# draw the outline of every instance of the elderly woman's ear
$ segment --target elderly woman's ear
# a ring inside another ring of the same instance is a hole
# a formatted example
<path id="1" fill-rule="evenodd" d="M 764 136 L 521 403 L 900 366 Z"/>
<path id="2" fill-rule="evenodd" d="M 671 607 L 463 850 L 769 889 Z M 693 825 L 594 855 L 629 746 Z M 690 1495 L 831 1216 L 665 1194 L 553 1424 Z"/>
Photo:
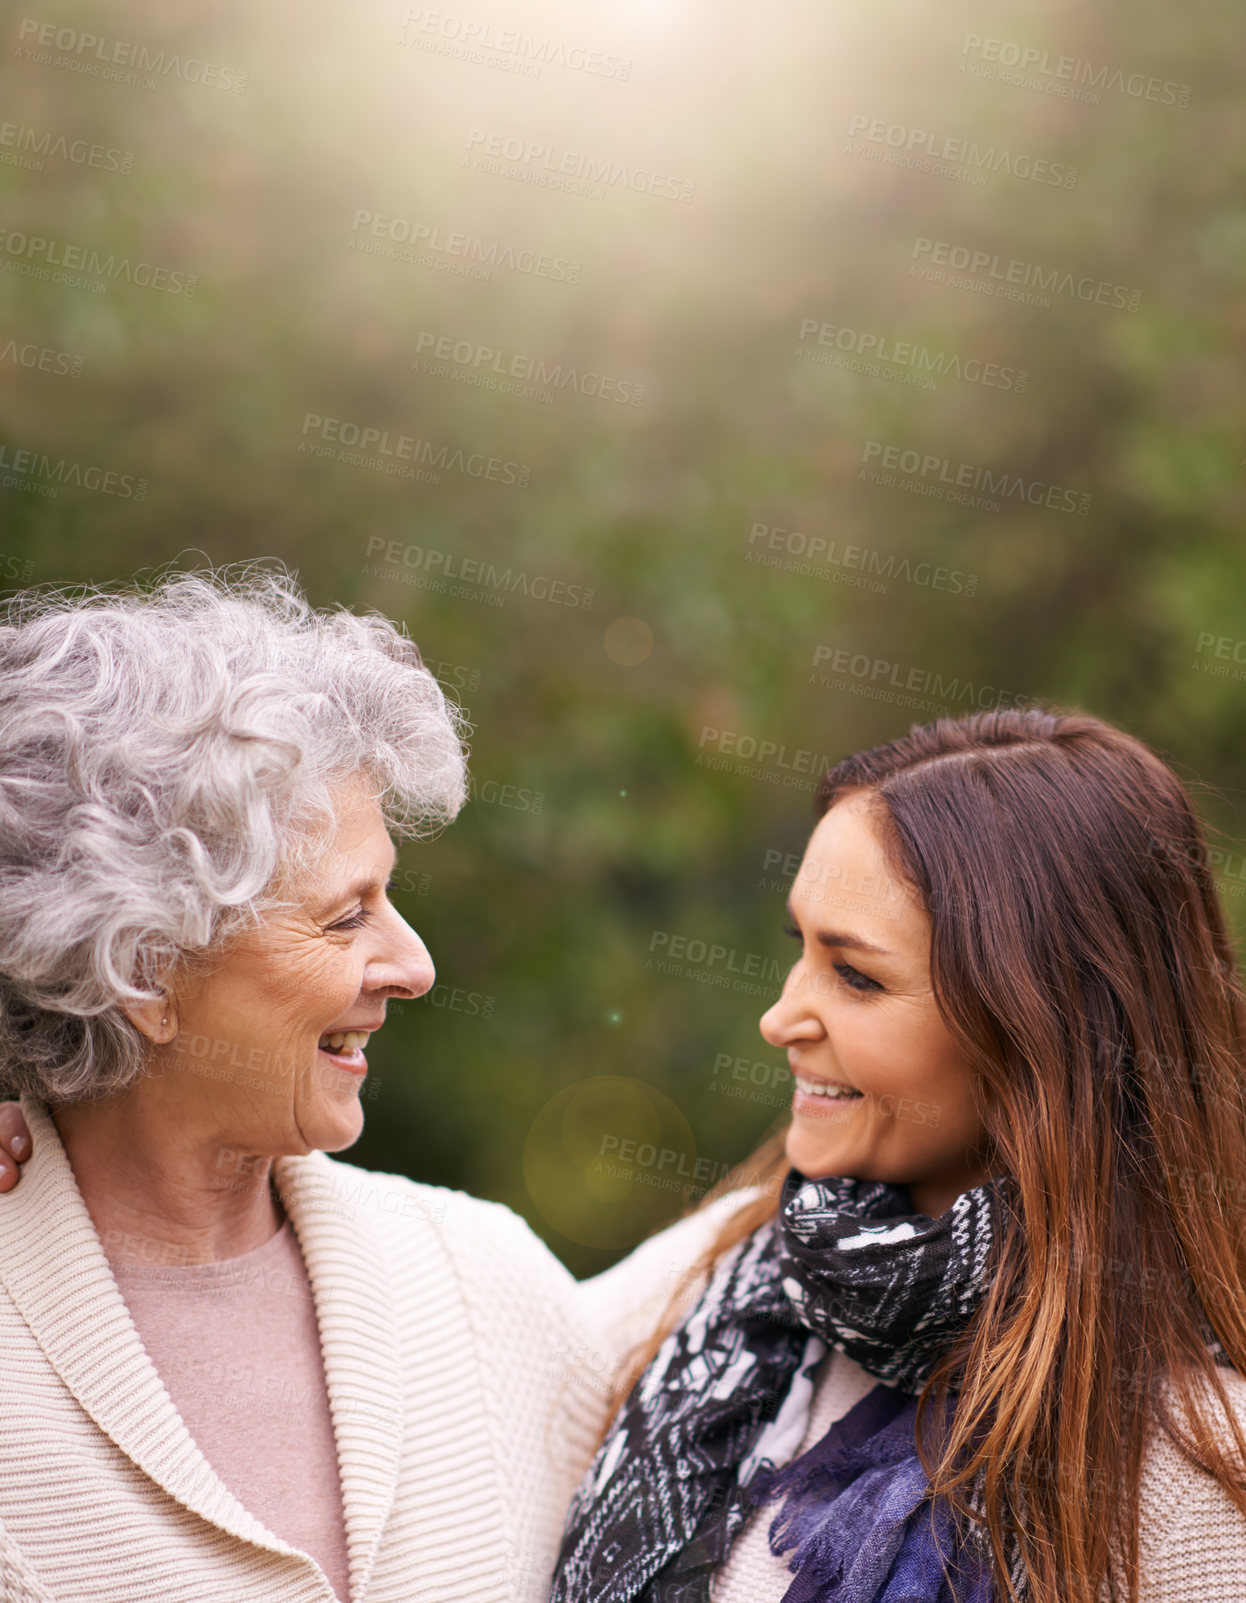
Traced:
<path id="1" fill-rule="evenodd" d="M 121 1003 L 121 1010 L 130 1023 L 150 1042 L 157 1045 L 163 1045 L 173 1040 L 177 1033 L 176 1007 L 166 995 L 134 1003 Z"/>
<path id="2" fill-rule="evenodd" d="M 20 1165 L 30 1157 L 32 1150 L 31 1136 L 20 1106 L 16 1101 L 0 1103 L 0 1192 L 8 1191 L 16 1185 L 20 1177 Z"/>

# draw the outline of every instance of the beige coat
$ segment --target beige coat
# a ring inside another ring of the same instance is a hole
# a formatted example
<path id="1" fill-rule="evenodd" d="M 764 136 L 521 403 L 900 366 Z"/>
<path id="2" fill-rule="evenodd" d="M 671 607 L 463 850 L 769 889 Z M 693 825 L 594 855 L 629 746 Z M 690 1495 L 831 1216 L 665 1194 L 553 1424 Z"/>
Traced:
<path id="1" fill-rule="evenodd" d="M 275 1178 L 303 1252 L 316 1306 L 338 1453 L 354 1603 L 543 1603 L 568 1498 L 588 1457 L 604 1404 L 601 1384 L 586 1367 L 592 1345 L 579 1322 L 574 1282 L 522 1221 L 502 1207 L 399 1178 L 371 1174 L 318 1154 L 279 1161 Z M 35 1148 L 17 1189 L 0 1197 L 0 1596 L 28 1603 L 258 1603 L 330 1603 L 332 1591 L 316 1563 L 267 1530 L 237 1501 L 197 1449 L 140 1342 L 45 1107 L 23 1101 Z"/>

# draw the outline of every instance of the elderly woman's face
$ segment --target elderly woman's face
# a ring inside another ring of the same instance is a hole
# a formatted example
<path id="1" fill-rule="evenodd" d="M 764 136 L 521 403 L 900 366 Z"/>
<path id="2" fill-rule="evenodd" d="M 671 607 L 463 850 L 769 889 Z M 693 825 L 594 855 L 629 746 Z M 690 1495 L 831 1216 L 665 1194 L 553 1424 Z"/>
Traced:
<path id="1" fill-rule="evenodd" d="M 868 796 L 855 794 L 834 805 L 816 825 L 788 904 L 803 952 L 787 978 L 781 999 L 761 1018 L 761 1033 L 770 1044 L 786 1049 L 796 1082 L 786 1156 L 808 1177 L 840 1176 L 908 1185 L 917 1210 L 937 1216 L 964 1190 L 985 1178 L 981 1151 L 985 1136 L 975 1104 L 972 1071 L 937 1008 L 930 981 L 930 919 L 908 886 L 892 872 L 870 814 Z"/>
<path id="2" fill-rule="evenodd" d="M 364 1123 L 359 1097 L 367 1072 L 367 1037 L 383 1023 L 389 997 L 419 997 L 434 985 L 434 968 L 426 947 L 386 899 L 395 854 L 378 805 L 359 788 L 345 785 L 339 792 L 336 834 L 313 871 L 287 892 L 292 906 L 273 913 L 258 927 L 237 937 L 211 971 L 171 987 L 178 1034 L 152 1066 L 168 1075 L 186 1073 L 185 1088 L 210 1106 L 224 1140 L 266 1155 L 346 1148 L 356 1140 Z"/>

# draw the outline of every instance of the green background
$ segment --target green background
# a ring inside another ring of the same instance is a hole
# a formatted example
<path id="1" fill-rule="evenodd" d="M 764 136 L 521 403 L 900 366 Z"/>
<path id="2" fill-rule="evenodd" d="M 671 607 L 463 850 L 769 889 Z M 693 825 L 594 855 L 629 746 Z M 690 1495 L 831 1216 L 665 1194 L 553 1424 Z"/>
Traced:
<path id="1" fill-rule="evenodd" d="M 946 6 L 801 0 L 779 9 L 684 0 L 421 9 L 395 5 L 65 4 L 5 22 L 0 275 L 3 405 L 1 576 L 5 583 L 112 581 L 166 566 L 275 556 L 296 568 L 315 603 L 377 608 L 402 621 L 471 715 L 475 800 L 439 840 L 403 849 L 397 903 L 431 946 L 442 988 L 394 1013 L 376 1044 L 360 1161 L 499 1198 L 520 1209 L 579 1273 L 604 1265 L 749 1151 L 782 1112 L 786 1071 L 755 1030 L 785 950 L 782 883 L 810 825 L 809 761 L 876 743 L 940 712 L 1050 698 L 1117 720 L 1171 755 L 1215 829 L 1230 919 L 1243 921 L 1243 548 L 1242 334 L 1246 331 L 1246 44 L 1237 8 L 1222 2 Z M 435 484 L 344 459 L 308 415 L 425 444 Z M 985 508 L 946 495 L 962 467 L 1012 487 Z M 654 960 L 679 938 L 730 954 L 662 973 Z M 966 282 L 916 271 L 960 251 L 996 263 Z M 940 464 L 888 484 L 870 476 L 887 450 Z M 601 1159 L 629 1137 L 673 1158 L 613 1169 Z M 542 365 L 535 395 L 467 380 Z M 734 736 L 782 749 L 758 770 L 722 749 Z M 1008 266 L 1052 288 L 1008 299 Z M 424 240 L 422 259 L 382 253 L 404 231 Z M 1002 64 L 1030 49 L 1024 82 Z M 491 145 L 521 159 L 482 168 Z M 446 371 L 421 369 L 442 340 Z"/>

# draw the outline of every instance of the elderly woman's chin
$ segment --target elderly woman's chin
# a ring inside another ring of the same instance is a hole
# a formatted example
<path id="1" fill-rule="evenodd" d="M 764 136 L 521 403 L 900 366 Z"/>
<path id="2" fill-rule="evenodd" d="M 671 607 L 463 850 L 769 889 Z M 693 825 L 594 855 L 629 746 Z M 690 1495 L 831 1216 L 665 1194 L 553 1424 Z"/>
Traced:
<path id="1" fill-rule="evenodd" d="M 296 1102 L 296 1122 L 306 1150 L 341 1151 L 353 1145 L 363 1131 L 364 1115 L 361 1098 L 365 1082 L 364 1073 L 350 1074 L 326 1059 L 326 1053 L 317 1051 L 318 1061 L 309 1075 L 305 1096 Z"/>

